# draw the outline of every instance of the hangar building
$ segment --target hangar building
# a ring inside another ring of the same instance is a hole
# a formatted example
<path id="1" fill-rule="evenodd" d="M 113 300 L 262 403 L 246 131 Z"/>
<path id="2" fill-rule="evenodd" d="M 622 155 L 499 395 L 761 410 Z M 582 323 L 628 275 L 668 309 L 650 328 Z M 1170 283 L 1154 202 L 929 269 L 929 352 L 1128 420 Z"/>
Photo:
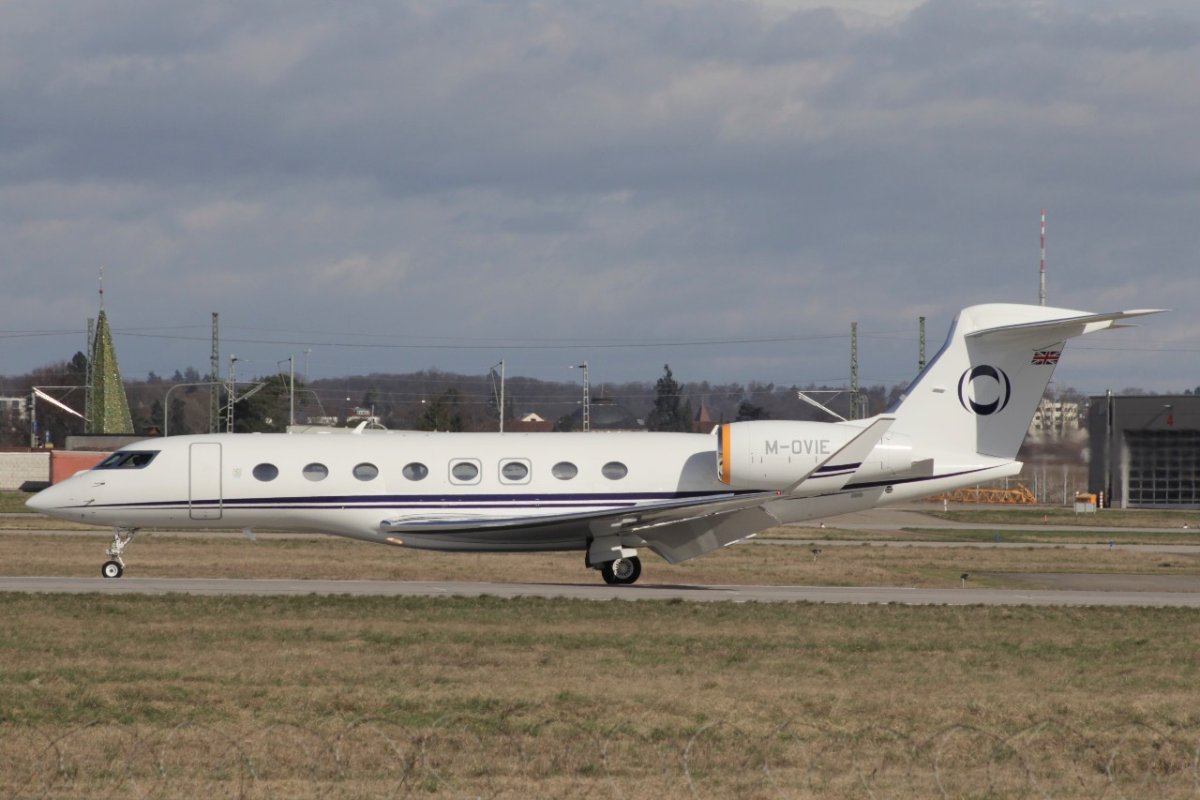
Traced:
<path id="1" fill-rule="evenodd" d="M 1200 508 L 1200 395 L 1109 396 L 1091 397 L 1088 415 L 1089 447 L 1089 492 L 1104 493 L 1105 506 L 1124 508 Z"/>

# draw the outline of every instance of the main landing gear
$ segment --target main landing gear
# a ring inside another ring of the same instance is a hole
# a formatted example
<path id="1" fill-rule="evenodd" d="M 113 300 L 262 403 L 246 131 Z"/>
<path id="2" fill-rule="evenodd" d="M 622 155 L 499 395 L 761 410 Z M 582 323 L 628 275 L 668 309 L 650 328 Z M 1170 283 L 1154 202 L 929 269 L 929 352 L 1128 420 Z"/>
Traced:
<path id="1" fill-rule="evenodd" d="M 119 578 L 123 575 L 124 567 L 122 556 L 123 550 L 132 542 L 139 529 L 114 528 L 114 540 L 105 553 L 111 558 L 103 564 L 101 571 L 102 576 L 106 578 Z"/>
<path id="2" fill-rule="evenodd" d="M 625 546 L 618 535 L 612 534 L 595 537 L 589 540 L 584 564 L 590 568 L 600 570 L 605 582 L 610 585 L 627 585 L 635 583 L 641 575 L 641 564 L 636 548 Z"/>
<path id="3" fill-rule="evenodd" d="M 635 583 L 641 575 L 641 566 L 640 559 L 636 556 L 630 556 L 603 563 L 599 568 L 606 583 L 612 585 L 626 585 Z"/>

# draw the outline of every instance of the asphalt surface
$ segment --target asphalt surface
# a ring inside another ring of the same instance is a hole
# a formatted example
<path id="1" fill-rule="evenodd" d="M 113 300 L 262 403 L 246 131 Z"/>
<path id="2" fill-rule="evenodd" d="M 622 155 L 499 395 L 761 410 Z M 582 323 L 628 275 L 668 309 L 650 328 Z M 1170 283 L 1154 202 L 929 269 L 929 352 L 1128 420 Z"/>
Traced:
<path id="1" fill-rule="evenodd" d="M 183 579 L 126 577 L 119 579 L 64 577 L 0 577 L 0 592 L 57 593 L 239 595 L 326 595 L 410 597 L 467 596 L 568 598 L 592 600 L 681 600 L 697 602 L 797 602 L 869 604 L 1200 607 L 1200 576 L 1054 573 L 1005 573 L 1002 577 L 1029 583 L 1030 589 L 925 589 L 886 587 L 862 587 L 637 585 L 617 587 L 596 583 L 564 584 L 506 583 L 479 581 L 370 581 L 272 579 Z M 1113 549 L 1200 557 L 1200 545 L 1125 544 L 949 542 L 759 539 L 766 545 L 805 547 L 900 547 Z M 829 519 L 824 524 L 844 530 L 900 531 L 906 528 L 940 528 L 1037 531 L 1062 529 L 1052 525 L 975 525 L 947 522 L 907 509 L 880 509 Z M 293 536 L 311 538 L 311 534 L 264 533 L 264 537 Z M 1129 533 L 1129 529 L 1088 528 L 1092 531 Z M 804 525 L 819 536 L 820 521 Z M 44 535 L 54 531 L 37 530 L 29 532 Z"/>
<path id="2" fill-rule="evenodd" d="M 966 589 L 919 589 L 879 587 L 725 586 L 679 586 L 645 585 L 614 587 L 601 584 L 554 584 L 469 582 L 213 579 L 1 577 L 0 592 L 57 593 L 240 595 L 281 596 L 294 595 L 417 597 L 490 596 L 507 598 L 528 597 L 597 600 L 681 600 L 699 602 L 800 602 L 855 604 L 1191 607 L 1200 609 L 1200 593 L 1149 591 L 1090 591 Z"/>
<path id="3" fill-rule="evenodd" d="M 1050 523 L 1042 524 L 1010 524 L 961 522 L 934 517 L 913 508 L 879 508 L 871 510 L 790 525 L 795 528 L 830 528 L 885 532 L 899 532 L 909 529 L 937 530 L 935 529 L 1040 532 L 1071 530 L 1071 526 Z M 1190 529 L 1183 526 L 1169 527 L 1142 527 L 1138 528 L 1088 525 L 1085 530 L 1090 533 L 1118 533 L 1127 534 L 1138 532 L 1177 533 Z M 1093 518 L 1103 519 L 1101 514 Z"/>
<path id="4" fill-rule="evenodd" d="M 958 549 L 985 549 L 994 548 L 1005 549 L 1109 550 L 1163 554 L 1190 555 L 1200 556 L 1200 545 L 1116 543 L 1112 544 L 1092 543 L 983 542 L 854 540 L 787 539 L 758 538 L 749 541 L 758 543 L 783 546 L 818 547 L 863 547 Z"/>

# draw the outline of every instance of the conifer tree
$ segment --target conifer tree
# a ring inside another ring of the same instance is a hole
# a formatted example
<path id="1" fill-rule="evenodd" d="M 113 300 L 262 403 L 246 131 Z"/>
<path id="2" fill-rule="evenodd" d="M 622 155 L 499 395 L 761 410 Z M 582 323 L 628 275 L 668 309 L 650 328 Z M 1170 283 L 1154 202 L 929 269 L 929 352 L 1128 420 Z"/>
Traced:
<path id="1" fill-rule="evenodd" d="M 657 380 L 655 388 L 656 395 L 654 407 L 647 419 L 647 428 L 652 431 L 666 431 L 687 432 L 692 430 L 692 411 L 690 402 L 683 402 L 681 385 L 674 379 L 669 364 L 664 364 L 664 375 Z"/>

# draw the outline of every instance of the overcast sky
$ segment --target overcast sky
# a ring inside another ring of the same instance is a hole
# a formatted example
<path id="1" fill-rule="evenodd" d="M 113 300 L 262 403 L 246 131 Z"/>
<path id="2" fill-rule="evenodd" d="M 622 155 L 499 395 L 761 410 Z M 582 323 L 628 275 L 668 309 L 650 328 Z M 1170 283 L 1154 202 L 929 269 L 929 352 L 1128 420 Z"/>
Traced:
<path id="1" fill-rule="evenodd" d="M 222 359 L 246 358 L 238 373 L 268 374 L 293 353 L 314 377 L 436 368 L 480 374 L 503 357 L 510 374 L 571 381 L 568 365 L 588 360 L 593 381 L 654 380 L 668 361 L 680 380 L 845 383 L 851 321 L 858 321 L 863 381 L 898 384 L 916 373 L 918 316 L 926 315 L 932 355 L 958 308 L 983 301 L 1037 302 L 1039 208 L 1047 208 L 1049 303 L 1095 311 L 1151 306 L 1176 309 L 1133 330 L 1091 336 L 1064 355 L 1057 380 L 1090 392 L 1134 386 L 1165 391 L 1200 386 L 1200 3 L 1173 1 L 924 2 L 514 1 L 325 2 L 0 0 L 0 374 L 17 374 L 83 350 L 86 320 L 98 311 L 97 272 L 104 266 L 105 304 L 126 378 L 209 365 L 211 312 L 220 313 Z"/>

